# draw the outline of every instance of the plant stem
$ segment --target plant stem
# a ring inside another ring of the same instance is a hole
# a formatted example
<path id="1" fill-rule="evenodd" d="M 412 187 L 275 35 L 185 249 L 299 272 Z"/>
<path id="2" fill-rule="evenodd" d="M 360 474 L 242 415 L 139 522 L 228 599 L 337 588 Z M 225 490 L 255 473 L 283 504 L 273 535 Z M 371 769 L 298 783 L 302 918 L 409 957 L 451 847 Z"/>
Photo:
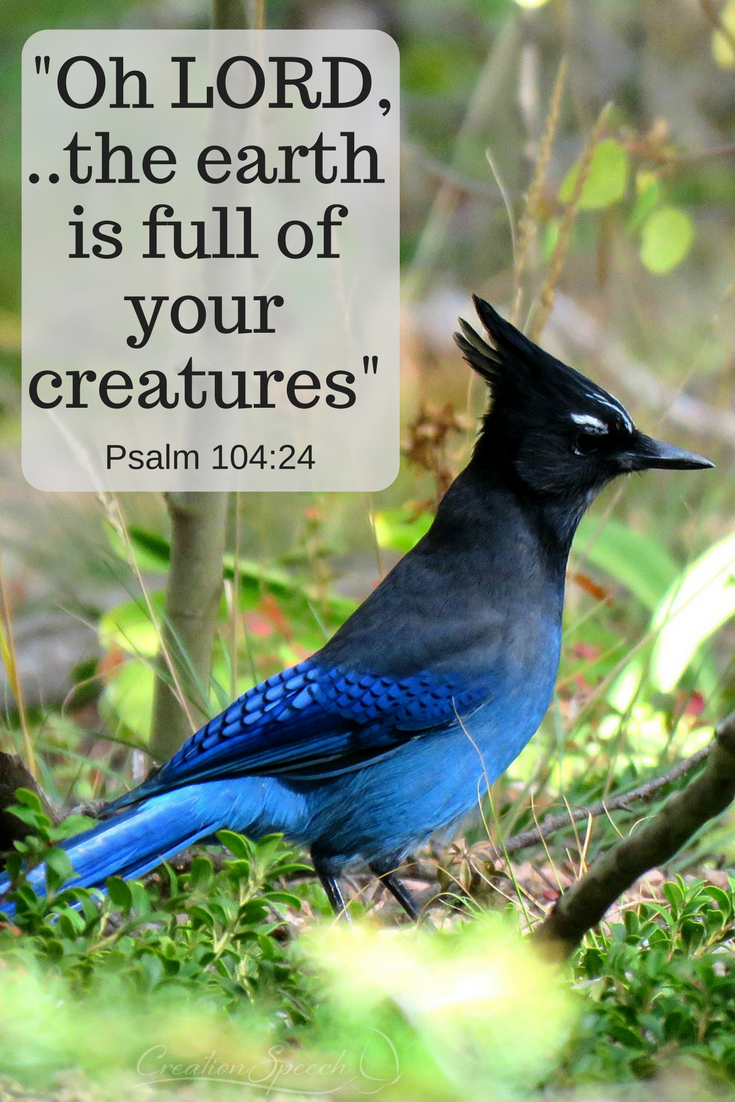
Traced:
<path id="1" fill-rule="evenodd" d="M 209 718 L 208 693 L 212 646 L 217 624 L 222 583 L 222 563 L 225 547 L 225 529 L 228 494 L 219 492 L 176 492 L 165 495 L 171 522 L 171 558 L 162 629 L 162 645 L 158 660 L 159 676 L 155 686 L 153 720 L 150 753 L 158 760 L 166 760 L 193 731 Z M 183 701 L 168 676 L 169 662 L 173 665 Z"/>

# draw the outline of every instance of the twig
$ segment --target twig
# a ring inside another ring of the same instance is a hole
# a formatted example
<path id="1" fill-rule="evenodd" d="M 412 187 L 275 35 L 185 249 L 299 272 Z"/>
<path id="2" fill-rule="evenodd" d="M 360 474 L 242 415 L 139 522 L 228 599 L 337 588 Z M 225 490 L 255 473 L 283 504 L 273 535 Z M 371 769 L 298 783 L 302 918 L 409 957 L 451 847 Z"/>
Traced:
<path id="1" fill-rule="evenodd" d="M 563 214 L 556 243 L 553 250 L 549 265 L 549 270 L 539 298 L 539 311 L 535 318 L 531 332 L 532 340 L 538 341 L 553 307 L 556 288 L 562 272 L 566 255 L 583 190 L 591 168 L 595 150 L 603 135 L 608 116 L 613 104 L 608 102 L 601 111 L 590 138 L 579 162 L 579 168 L 571 195 Z"/>
<path id="2" fill-rule="evenodd" d="M 558 900 L 554 908 L 533 933 L 534 940 L 544 945 L 553 957 L 567 957 L 574 951 L 588 930 L 600 922 L 609 907 L 640 877 L 651 869 L 666 863 L 703 825 L 726 809 L 735 796 L 735 711 L 719 725 L 702 773 L 683 789 L 672 796 L 658 813 L 600 856 L 581 879 Z"/>
<path id="3" fill-rule="evenodd" d="M 542 196 L 554 140 L 558 127 L 561 111 L 561 104 L 568 66 L 566 57 L 563 57 L 558 69 L 545 128 L 536 160 L 533 178 L 527 196 L 524 210 L 519 227 L 520 245 L 515 255 L 514 274 L 515 290 L 511 321 L 514 325 L 518 325 L 522 308 L 523 293 L 522 278 L 527 260 L 538 230 L 538 219 Z"/>
<path id="4" fill-rule="evenodd" d="M 704 161 L 735 156 L 735 144 L 729 144 L 699 151 L 699 152 L 675 152 L 670 159 L 671 165 L 676 169 L 685 169 L 691 165 L 696 166 Z"/>
<path id="5" fill-rule="evenodd" d="M 266 0 L 254 0 L 252 18 L 252 26 L 256 29 L 261 30 L 266 28 Z"/>
<path id="6" fill-rule="evenodd" d="M 614 811 L 625 810 L 633 804 L 650 800 L 656 793 L 682 776 L 690 772 L 709 755 L 712 743 L 678 763 L 670 770 L 636 788 L 611 799 L 600 801 L 588 807 L 569 808 L 564 812 L 547 816 L 537 827 L 520 832 L 507 839 L 505 843 L 505 853 L 512 854 L 544 841 L 557 832 L 573 823 L 607 814 Z"/>

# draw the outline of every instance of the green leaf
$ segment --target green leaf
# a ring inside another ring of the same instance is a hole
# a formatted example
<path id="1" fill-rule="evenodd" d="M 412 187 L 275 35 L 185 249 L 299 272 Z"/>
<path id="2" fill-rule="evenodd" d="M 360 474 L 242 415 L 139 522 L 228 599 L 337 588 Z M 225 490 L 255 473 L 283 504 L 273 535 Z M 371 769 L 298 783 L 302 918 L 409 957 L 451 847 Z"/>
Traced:
<path id="1" fill-rule="evenodd" d="M 189 885 L 191 890 L 205 890 L 211 883 L 213 878 L 214 872 L 212 863 L 210 859 L 202 855 L 198 855 L 192 860 L 189 873 Z"/>
<path id="2" fill-rule="evenodd" d="M 670 271 L 683 261 L 690 249 L 694 235 L 694 227 L 689 215 L 678 208 L 667 206 L 655 210 L 643 225 L 641 243 L 640 257 L 643 264 L 654 274 L 664 274 Z"/>
<path id="3" fill-rule="evenodd" d="M 226 863 L 227 872 L 232 882 L 242 881 L 246 881 L 250 878 L 251 870 L 251 865 L 249 859 L 229 859 Z"/>
<path id="4" fill-rule="evenodd" d="M 217 832 L 216 836 L 222 845 L 223 845 L 237 858 L 244 861 L 249 862 L 252 857 L 253 848 L 251 843 L 244 836 L 229 830 L 224 829 Z"/>
<path id="5" fill-rule="evenodd" d="M 735 54 L 731 45 L 731 38 L 717 29 L 713 31 L 711 43 L 713 56 L 717 65 L 724 69 L 731 69 L 735 67 Z M 722 25 L 732 36 L 735 32 L 735 0 L 729 0 L 719 12 L 719 19 Z"/>
<path id="6" fill-rule="evenodd" d="M 65 938 L 70 939 L 74 939 L 84 933 L 85 925 L 83 917 L 77 912 L 70 907 L 64 907 L 57 911 L 59 927 Z"/>
<path id="7" fill-rule="evenodd" d="M 190 919 L 196 922 L 200 922 L 206 926 L 212 926 L 214 923 L 214 917 L 209 909 L 203 905 L 195 904 L 189 907 L 188 911 Z"/>
<path id="8" fill-rule="evenodd" d="M 729 894 L 718 886 L 710 884 L 707 884 L 703 889 L 703 894 L 710 897 L 718 906 L 724 916 L 728 917 L 732 914 L 733 902 Z"/>
<path id="9" fill-rule="evenodd" d="M 660 181 L 654 173 L 641 173 L 637 175 L 636 182 L 637 198 L 627 227 L 630 233 L 637 232 L 651 215 L 661 200 L 663 188 Z"/>
<path id="10" fill-rule="evenodd" d="M 660 604 L 653 618 L 652 627 L 658 631 L 651 662 L 651 677 L 656 687 L 665 693 L 673 690 L 705 641 L 723 624 L 735 614 L 735 533 L 716 543 L 678 578 Z"/>
<path id="11" fill-rule="evenodd" d="M 642 1036 L 637 1033 L 631 1028 L 622 1022 L 616 1021 L 612 1021 L 609 1027 L 610 1037 L 626 1048 L 645 1049 L 646 1045 Z"/>
<path id="12" fill-rule="evenodd" d="M 149 573 L 165 573 L 168 569 L 170 557 L 170 546 L 168 541 L 156 534 L 135 526 L 128 527 L 127 534 L 129 541 L 129 547 L 123 540 L 116 529 L 111 525 L 106 523 L 105 527 L 110 545 L 115 554 L 125 561 L 129 561 L 131 550 L 138 570 Z"/>
<path id="13" fill-rule="evenodd" d="M 581 521 L 574 544 L 574 552 L 603 571 L 630 591 L 650 612 L 656 608 L 679 575 L 679 567 L 659 543 L 614 519 L 608 519 L 601 528 L 599 518 L 588 516 Z"/>
<path id="14" fill-rule="evenodd" d="M 131 893 L 133 908 L 138 916 L 148 916 L 151 911 L 151 900 L 143 884 L 133 881 L 128 884 Z"/>
<path id="15" fill-rule="evenodd" d="M 155 675 L 152 665 L 145 662 L 129 659 L 119 668 L 106 686 L 100 703 L 103 714 L 113 725 L 120 725 L 144 747 L 150 734 Z"/>
<path id="16" fill-rule="evenodd" d="M 299 897 L 292 893 L 284 891 L 272 891 L 267 894 L 267 901 L 270 903 L 277 902 L 281 902 L 294 909 L 300 910 L 303 902 Z"/>
<path id="17" fill-rule="evenodd" d="M 133 901 L 132 893 L 130 887 L 123 879 L 118 876 L 110 876 L 106 883 L 107 893 L 110 900 L 113 905 L 125 913 L 127 913 L 132 909 Z"/>
<path id="18" fill-rule="evenodd" d="M 262 837 L 257 843 L 257 858 L 259 866 L 264 869 L 273 864 L 279 857 L 283 849 L 283 834 L 274 833 Z"/>
<path id="19" fill-rule="evenodd" d="M 117 649 L 131 654 L 152 657 L 157 653 L 159 640 L 158 630 L 152 621 L 148 606 L 141 598 L 124 603 L 116 607 L 102 617 L 99 627 L 100 644 L 104 650 Z M 162 617 L 165 593 L 161 590 L 150 594 L 149 600 L 155 616 Z"/>
<path id="20" fill-rule="evenodd" d="M 56 827 L 51 827 L 48 831 L 48 835 L 51 841 L 55 842 L 82 832 L 91 828 L 97 825 L 97 821 L 90 817 L 78 814 L 74 814 L 69 816 Z"/>
<path id="21" fill-rule="evenodd" d="M 21 787 L 15 791 L 15 798 L 17 803 L 39 813 L 43 813 L 43 809 L 40 798 L 35 792 Z"/>
<path id="22" fill-rule="evenodd" d="M 684 900 L 684 892 L 680 883 L 673 881 L 666 881 L 662 887 L 662 892 L 675 912 L 679 910 Z"/>
<path id="23" fill-rule="evenodd" d="M 551 259 L 558 240 L 561 224 L 561 219 L 557 218 L 551 218 L 545 225 L 543 230 L 542 251 L 543 259 L 547 262 Z"/>
<path id="24" fill-rule="evenodd" d="M 614 139 L 608 139 L 599 143 L 594 150 L 588 174 L 583 186 L 579 204 L 579 210 L 597 210 L 610 207 L 622 199 L 626 191 L 629 172 L 629 158 L 627 149 Z M 561 202 L 568 203 L 572 196 L 579 173 L 581 164 L 581 159 L 569 170 L 558 195 Z"/>
<path id="25" fill-rule="evenodd" d="M 51 893 L 74 876 L 74 869 L 67 853 L 63 849 L 55 848 L 48 852 L 45 859 L 46 871 L 46 881 L 48 889 Z"/>
<path id="26" fill-rule="evenodd" d="M 40 811 L 19 805 L 11 805 L 7 810 L 23 822 L 32 827 L 47 834 L 51 826 L 51 819 Z"/>

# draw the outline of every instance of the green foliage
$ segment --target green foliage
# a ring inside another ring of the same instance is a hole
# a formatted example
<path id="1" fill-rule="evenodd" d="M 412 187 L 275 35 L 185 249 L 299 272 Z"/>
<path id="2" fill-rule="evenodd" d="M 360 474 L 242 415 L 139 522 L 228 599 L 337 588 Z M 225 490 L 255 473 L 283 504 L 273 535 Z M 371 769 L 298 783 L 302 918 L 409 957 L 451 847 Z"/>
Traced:
<path id="1" fill-rule="evenodd" d="M 627 899 L 610 929 L 590 936 L 571 973 L 575 999 L 500 931 L 496 916 L 432 915 L 447 929 L 317 929 L 316 917 L 329 915 L 320 885 L 301 877 L 295 858 L 274 838 L 256 844 L 223 831 L 223 850 L 204 848 L 141 884 L 111 878 L 105 894 L 64 887 L 66 833 L 90 825 L 86 819 L 54 826 L 31 793 L 20 793 L 17 814 L 36 831 L 10 860 L 18 914 L 0 927 L 0 1067 L 25 1083 L 50 1085 L 54 1073 L 82 1067 L 95 1079 L 123 1072 L 132 1076 L 119 1097 L 136 1098 L 163 1062 L 202 1065 L 214 1049 L 227 1065 L 254 1070 L 260 1097 L 527 1098 L 540 1083 L 543 1096 L 587 1097 L 586 1086 L 656 1076 L 651 1094 L 692 1099 L 708 1076 L 735 1084 L 732 882 L 724 889 L 691 877 L 665 884 L 661 899 Z M 580 50 L 550 10 L 520 12 L 511 0 L 432 0 L 391 6 L 386 26 L 402 46 L 405 138 L 402 259 L 423 265 L 426 289 L 484 289 L 509 305 L 514 270 L 506 216 L 484 152 L 488 146 L 516 217 L 532 173 L 558 57 L 569 52 L 570 72 L 544 188 L 533 216 L 541 255 L 527 256 L 524 319 L 544 279 L 578 167 L 553 192 L 569 150 L 581 148 L 599 106 L 596 68 L 605 59 L 605 84 L 616 101 L 610 134 L 595 151 L 557 291 L 584 301 L 612 346 L 628 347 L 665 384 L 726 408 L 731 314 L 717 306 L 732 278 L 734 179 L 726 151 L 731 143 L 731 85 L 710 60 L 710 27 L 699 13 L 657 21 L 644 5 L 591 5 Z M 732 693 L 730 560 L 719 550 L 728 531 L 728 476 L 657 476 L 628 482 L 614 517 L 600 526 L 600 513 L 582 522 L 572 558 L 558 696 L 542 730 L 496 788 L 501 831 L 530 827 L 547 812 L 616 796 L 703 745 Z M 255 681 L 319 648 L 355 603 L 334 594 L 332 564 L 321 544 L 312 555 L 291 531 L 315 499 L 279 494 L 277 506 L 243 495 L 242 542 L 225 560 L 226 594 L 210 699 L 214 710 Z M 38 715 L 33 736 L 45 788 L 69 807 L 131 777 L 130 745 L 146 745 L 161 596 L 120 603 L 100 624 L 105 681 L 99 716 L 92 695 L 84 721 L 68 708 Z M 89 0 L 5 0 L 0 23 L 8 36 L 0 81 L 6 142 L 0 168 L 0 372 L 14 382 L 1 393 L 2 405 L 12 404 L 19 354 L 20 45 L 40 26 L 158 25 L 169 18 L 205 26 L 210 13 L 206 4 L 91 4 Z M 581 824 L 518 856 L 532 916 L 554 899 L 555 864 L 567 878 L 634 823 L 637 811 Z M 5 509 L 14 509 L 9 557 L 25 557 L 31 576 L 42 546 L 64 588 L 63 603 L 90 619 L 109 607 L 109 588 L 99 593 L 101 558 L 96 542 L 78 603 L 67 601 L 65 536 L 50 538 L 32 513 L 26 550 L 16 543 L 28 495 L 8 482 Z M 427 476 L 405 468 L 398 483 L 369 503 L 382 549 L 405 554 L 429 528 Z M 464 408 L 466 379 L 425 329 L 411 347 L 406 393 Z M 123 506 L 140 520 L 129 528 L 130 545 L 109 533 L 118 560 L 114 573 L 130 593 L 129 552 L 148 581 L 163 585 L 170 554 L 152 511 L 130 496 Z M 367 505 L 356 498 L 325 501 L 333 531 L 352 560 L 371 555 Z M 696 871 L 703 863 L 731 865 L 735 852 L 728 817 L 705 829 L 667 871 Z M 473 896 L 495 907 L 510 893 L 488 860 L 470 885 Z M 302 25 L 309 4 L 268 0 L 270 25 Z M 48 899 L 37 900 L 19 869 L 47 858 Z M 718 66 L 733 67 L 732 46 L 716 30 L 711 33 Z M 656 431 L 645 396 L 631 407 L 643 427 Z M 443 182 L 458 204 L 442 231 Z M 167 1055 L 135 1071 L 141 1055 L 159 1045 Z M 735 2 L 718 8 L 725 27 L 735 28 Z M 317 1077 L 292 1070 L 311 1061 L 330 1070 Z M 369 890 L 351 905 L 354 913 L 373 908 Z M 2 749 L 12 749 L 19 735 L 11 718 Z M 381 907 L 374 920 L 390 927 L 394 913 Z M 481 822 L 467 838 L 489 845 Z M 697 234 L 696 264 L 682 265 Z M 686 548 L 706 549 L 691 567 Z M 508 916 L 516 926 L 522 910 L 514 903 Z"/>
<path id="2" fill-rule="evenodd" d="M 574 543 L 574 552 L 600 569 L 631 592 L 649 611 L 654 611 L 670 587 L 676 582 L 679 568 L 660 543 L 613 518 L 606 519 L 603 525 L 596 517 L 588 515 L 582 518 Z"/>
<path id="3" fill-rule="evenodd" d="M 628 233 L 640 237 L 639 259 L 647 270 L 656 275 L 664 275 L 676 268 L 689 253 L 694 237 L 694 225 L 688 213 L 666 201 L 664 188 L 658 172 L 643 168 L 636 173 L 636 197 L 628 218 Z M 580 211 L 604 211 L 620 205 L 626 198 L 631 167 L 630 155 L 625 145 L 611 137 L 599 143 L 594 150 L 588 175 L 583 186 L 578 206 Z M 580 172 L 581 160 L 569 170 L 559 191 L 559 201 L 566 204 L 570 201 Z M 558 221 L 552 219 L 547 224 L 547 242 L 544 253 L 549 256 L 558 230 Z"/>
<path id="4" fill-rule="evenodd" d="M 729 536 L 712 546 L 677 578 L 657 608 L 652 625 L 657 634 L 651 665 L 651 675 L 654 685 L 662 691 L 671 691 L 697 655 L 702 645 L 712 634 L 735 614 L 735 536 Z"/>
<path id="5" fill-rule="evenodd" d="M 261 954 L 258 970 L 239 977 L 254 955 L 249 940 L 240 942 L 241 963 L 229 952 L 204 966 L 197 946 L 179 954 L 180 941 L 198 920 L 190 911 L 184 934 L 169 931 L 172 923 L 152 889 L 110 880 L 107 933 L 81 983 L 67 956 L 9 952 L 0 977 L 0 1069 L 27 1084 L 43 1085 L 69 1066 L 83 1069 L 93 1080 L 128 1089 L 165 1080 L 186 1082 L 204 1068 L 203 1079 L 280 1090 L 298 1098 L 341 1092 L 351 1099 L 375 1093 L 395 1102 L 411 1097 L 453 1102 L 487 1098 L 487 1082 L 492 1083 L 494 1100 L 518 1099 L 551 1072 L 579 1011 L 560 972 L 541 962 L 498 915 L 482 916 L 447 931 L 373 929 L 367 925 L 315 927 L 300 942 L 282 945 L 262 932 L 271 948 Z M 208 876 L 206 887 L 191 867 L 198 907 L 212 913 L 221 894 L 215 873 Z M 70 918 L 57 907 L 55 937 L 71 942 Z M 81 939 L 95 909 L 83 898 L 76 915 Z M 141 909 L 138 925 L 131 927 L 130 914 Z M 130 947 L 130 941 L 143 943 L 137 954 Z"/>
<path id="6" fill-rule="evenodd" d="M 433 519 L 432 515 L 425 511 L 416 514 L 406 508 L 381 511 L 375 515 L 375 531 L 379 547 L 405 554 L 427 533 Z"/>
<path id="7" fill-rule="evenodd" d="M 681 263 L 689 251 L 694 237 L 694 226 L 688 214 L 680 209 L 672 206 L 664 206 L 655 210 L 645 222 L 642 228 L 640 257 L 643 264 L 653 273 L 659 275 L 666 274 Z"/>
<path id="8" fill-rule="evenodd" d="M 489 1082 L 495 1099 L 521 1099 L 542 1082 L 547 1089 L 650 1078 L 684 1062 L 705 1083 L 710 1076 L 735 1082 L 735 967 L 728 947 L 735 931 L 735 879 L 726 889 L 701 881 L 687 883 L 679 877 L 663 885 L 662 898 L 628 903 L 608 932 L 590 935 L 575 961 L 572 999 L 563 975 L 537 959 L 496 912 L 442 930 L 315 927 L 297 943 L 282 939 L 284 914 L 297 909 L 302 895 L 283 885 L 301 869 L 275 836 L 257 845 L 225 830 L 218 836 L 230 854 L 217 870 L 210 856 L 197 855 L 183 874 L 168 868 L 145 885 L 110 878 L 105 898 L 80 889 L 61 892 L 51 901 L 37 900 L 27 888 L 17 888 L 18 914 L 0 928 L 0 1020 L 0 1069 L 27 1084 L 44 1084 L 68 1065 L 81 1068 L 95 1080 L 138 1085 L 160 1079 L 161 1050 L 182 1082 L 215 1050 L 220 1065 L 238 1069 L 236 1082 L 283 1075 L 296 1097 L 337 1086 L 346 1075 L 364 1091 L 370 1083 L 389 1099 L 430 1098 L 438 1102 L 485 1098 Z"/>
<path id="9" fill-rule="evenodd" d="M 380 1075 L 387 1087 L 389 1072 L 400 1073 L 400 1082 L 389 1098 L 486 1099 L 491 1085 L 493 1100 L 520 1098 L 549 1073 L 572 1027 L 578 1011 L 558 970 L 543 962 L 498 913 L 476 913 L 472 920 L 443 931 L 410 929 L 398 932 L 361 925 L 352 931 L 339 927 L 306 938 L 306 954 L 317 963 L 325 981 L 326 1005 L 316 1009 L 316 1027 L 335 1047 L 355 1052 L 355 1038 L 363 1038 L 369 1029 L 391 1040 L 393 1053 L 385 1052 Z"/>
<path id="10" fill-rule="evenodd" d="M 612 925 L 609 935 L 589 937 L 579 955 L 577 989 L 584 993 L 586 1006 L 557 1076 L 569 1082 L 650 1078 L 685 1060 L 699 1066 L 702 1079 L 709 1073 L 735 1083 L 735 968 L 729 943 L 735 931 L 733 900 L 735 880 L 730 879 L 728 890 L 700 881 L 686 884 L 680 877 L 663 885 L 664 900 L 643 902 L 624 911 L 622 920 Z"/>
<path id="11" fill-rule="evenodd" d="M 295 977 L 286 966 L 283 946 L 277 936 L 287 914 L 300 910 L 301 898 L 284 886 L 284 880 L 306 869 L 275 834 L 255 842 L 226 830 L 216 836 L 229 854 L 215 863 L 208 854 L 197 854 L 184 872 L 167 865 L 145 884 L 110 877 L 105 892 L 63 885 L 74 873 L 66 852 L 54 844 L 90 822 L 75 816 L 58 828 L 51 827 L 33 794 L 20 791 L 16 813 L 39 833 L 17 846 L 18 852 L 7 864 L 14 884 L 7 897 L 15 906 L 15 914 L 0 927 L 0 956 L 10 968 L 34 964 L 61 977 L 78 997 L 115 982 L 132 996 L 170 988 L 206 997 L 219 1007 L 238 1006 L 242 1000 L 271 989 L 288 1005 Z M 48 895 L 38 897 L 20 869 L 22 861 L 32 865 L 42 859 L 46 861 Z"/>
<path id="12" fill-rule="evenodd" d="M 637 197 L 628 224 L 629 233 L 639 231 L 661 201 L 663 196 L 663 190 L 661 182 L 657 174 L 653 172 L 642 171 L 637 174 L 636 181 L 636 189 Z"/>
<path id="13" fill-rule="evenodd" d="M 629 157 L 626 148 L 614 139 L 608 139 L 599 143 L 594 150 L 588 174 L 584 182 L 578 206 L 580 210 L 602 210 L 619 202 L 625 196 L 629 174 Z M 580 172 L 580 165 L 578 161 L 566 176 L 559 192 L 560 201 L 566 203 L 570 201 Z"/>

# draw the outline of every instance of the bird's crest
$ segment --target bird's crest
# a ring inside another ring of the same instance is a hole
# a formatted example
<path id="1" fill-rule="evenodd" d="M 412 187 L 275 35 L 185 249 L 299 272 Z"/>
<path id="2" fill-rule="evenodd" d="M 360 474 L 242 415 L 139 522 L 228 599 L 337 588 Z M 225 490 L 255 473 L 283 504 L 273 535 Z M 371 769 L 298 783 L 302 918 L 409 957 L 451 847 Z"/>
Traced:
<path id="1" fill-rule="evenodd" d="M 534 397 L 552 402 L 556 410 L 563 406 L 578 424 L 586 424 L 593 432 L 595 421 L 600 432 L 606 432 L 611 420 L 626 431 L 633 431 L 632 419 L 620 402 L 590 380 L 548 353 L 530 340 L 483 299 L 472 296 L 478 315 L 492 343 L 488 343 L 464 320 L 460 319 L 461 332 L 454 337 L 468 364 L 483 378 L 490 388 L 494 405 L 528 404 Z"/>

